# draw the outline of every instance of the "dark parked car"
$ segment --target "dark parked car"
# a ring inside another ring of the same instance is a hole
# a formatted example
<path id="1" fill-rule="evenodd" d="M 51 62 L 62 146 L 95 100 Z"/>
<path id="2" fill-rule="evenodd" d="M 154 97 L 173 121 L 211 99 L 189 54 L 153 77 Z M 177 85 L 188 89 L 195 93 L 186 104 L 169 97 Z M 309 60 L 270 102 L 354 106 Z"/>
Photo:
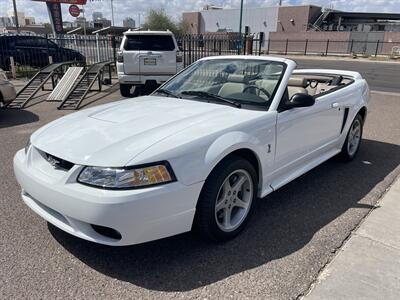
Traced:
<path id="1" fill-rule="evenodd" d="M 52 56 L 53 62 L 74 61 L 85 61 L 85 57 L 79 52 L 75 50 L 63 47 L 46 38 L 38 36 L 8 35 L 2 35 L 0 38 L 0 68 L 6 70 L 10 70 L 10 56 L 14 57 L 15 64 L 41 68 L 49 64 L 49 56 Z"/>

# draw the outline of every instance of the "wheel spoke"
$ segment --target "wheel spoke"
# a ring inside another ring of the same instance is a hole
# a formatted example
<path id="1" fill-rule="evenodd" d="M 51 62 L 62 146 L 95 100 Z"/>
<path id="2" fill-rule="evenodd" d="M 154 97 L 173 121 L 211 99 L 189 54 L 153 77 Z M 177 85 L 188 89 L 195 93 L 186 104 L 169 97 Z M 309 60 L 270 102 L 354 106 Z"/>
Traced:
<path id="1" fill-rule="evenodd" d="M 218 212 L 222 209 L 226 208 L 225 198 L 222 199 L 216 204 L 215 211 Z"/>
<path id="2" fill-rule="evenodd" d="M 237 207 L 243 208 L 246 209 L 249 205 L 250 204 L 242 200 L 237 197 L 236 198 L 233 205 Z"/>
<path id="3" fill-rule="evenodd" d="M 223 221 L 224 226 L 227 227 L 231 226 L 231 216 L 232 210 L 227 207 L 225 207 Z"/>
<path id="4" fill-rule="evenodd" d="M 232 188 L 232 190 L 237 192 L 241 190 L 241 188 L 246 181 L 248 179 L 245 176 L 241 175 L 233 185 Z"/>

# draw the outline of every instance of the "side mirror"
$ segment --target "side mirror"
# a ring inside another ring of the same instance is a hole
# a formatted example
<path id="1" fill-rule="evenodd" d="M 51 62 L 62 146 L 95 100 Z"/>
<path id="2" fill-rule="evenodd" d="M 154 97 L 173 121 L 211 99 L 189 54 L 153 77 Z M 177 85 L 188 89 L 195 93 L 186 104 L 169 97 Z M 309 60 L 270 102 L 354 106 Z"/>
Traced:
<path id="1" fill-rule="evenodd" d="M 286 103 L 285 106 L 286 109 L 290 109 L 300 107 L 309 107 L 314 105 L 315 104 L 315 100 L 314 97 L 307 94 L 302 93 L 298 93 L 293 95 L 289 102 Z"/>

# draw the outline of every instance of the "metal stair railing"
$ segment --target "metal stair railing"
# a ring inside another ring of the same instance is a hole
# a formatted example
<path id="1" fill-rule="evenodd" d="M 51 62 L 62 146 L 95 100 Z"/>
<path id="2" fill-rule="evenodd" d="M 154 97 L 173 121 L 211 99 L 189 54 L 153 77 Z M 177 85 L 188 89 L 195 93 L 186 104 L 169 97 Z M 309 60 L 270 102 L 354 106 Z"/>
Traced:
<path id="1" fill-rule="evenodd" d="M 66 97 L 62 102 L 58 108 L 59 109 L 66 109 L 77 110 L 89 92 L 94 91 L 102 91 L 102 80 L 104 72 L 105 67 L 109 67 L 115 62 L 111 61 L 107 62 L 103 62 L 92 65 L 84 74 L 80 76 L 78 81 L 70 91 Z M 96 81 L 98 81 L 99 88 L 97 90 L 93 90 L 92 88 Z"/>
<path id="2" fill-rule="evenodd" d="M 51 79 L 53 89 L 55 87 L 56 81 L 55 76 L 59 77 L 63 70 L 66 65 L 70 65 L 77 64 L 77 62 L 64 62 L 62 63 L 57 63 L 49 65 L 42 69 L 37 73 L 34 76 L 17 94 L 15 99 L 7 105 L 7 108 L 16 109 L 21 109 L 25 107 L 34 97 L 38 93 L 40 89 L 45 90 L 44 85 Z"/>

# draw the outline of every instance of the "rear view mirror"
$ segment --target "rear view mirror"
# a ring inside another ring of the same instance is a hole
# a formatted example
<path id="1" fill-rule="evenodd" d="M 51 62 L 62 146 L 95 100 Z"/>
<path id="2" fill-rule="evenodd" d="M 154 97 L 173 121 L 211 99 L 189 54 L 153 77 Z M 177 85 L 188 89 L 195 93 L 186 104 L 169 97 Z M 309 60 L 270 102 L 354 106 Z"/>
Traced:
<path id="1" fill-rule="evenodd" d="M 288 109 L 299 107 L 309 107 L 314 105 L 315 104 L 315 100 L 314 97 L 307 94 L 301 93 L 296 93 L 298 94 L 294 94 L 290 100 L 290 101 L 285 104 L 285 108 Z"/>

